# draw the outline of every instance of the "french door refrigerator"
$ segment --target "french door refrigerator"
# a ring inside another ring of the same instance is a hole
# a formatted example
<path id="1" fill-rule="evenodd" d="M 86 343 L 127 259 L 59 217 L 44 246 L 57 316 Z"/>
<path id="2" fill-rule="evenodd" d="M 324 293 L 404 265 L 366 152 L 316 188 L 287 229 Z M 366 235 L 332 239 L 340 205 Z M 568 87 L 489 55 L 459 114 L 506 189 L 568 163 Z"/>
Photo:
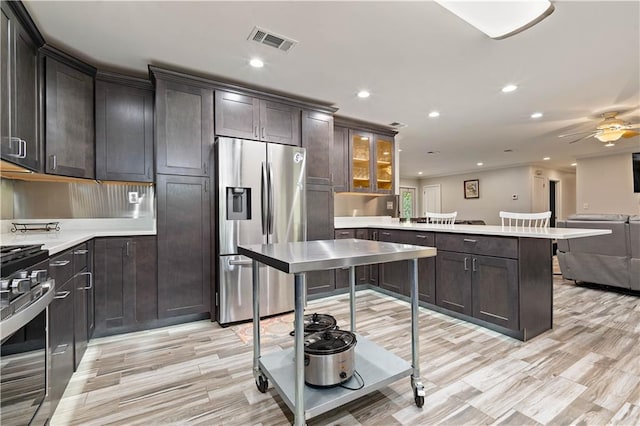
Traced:
<path id="1" fill-rule="evenodd" d="M 215 143 L 217 171 L 217 204 L 219 208 L 217 217 L 218 299 L 218 320 L 221 325 L 252 319 L 252 261 L 248 258 L 237 254 L 237 245 L 306 241 L 306 229 L 305 148 L 230 138 L 218 138 Z M 294 304 L 293 276 L 266 266 L 260 265 L 260 312 L 262 317 L 293 310 Z"/>

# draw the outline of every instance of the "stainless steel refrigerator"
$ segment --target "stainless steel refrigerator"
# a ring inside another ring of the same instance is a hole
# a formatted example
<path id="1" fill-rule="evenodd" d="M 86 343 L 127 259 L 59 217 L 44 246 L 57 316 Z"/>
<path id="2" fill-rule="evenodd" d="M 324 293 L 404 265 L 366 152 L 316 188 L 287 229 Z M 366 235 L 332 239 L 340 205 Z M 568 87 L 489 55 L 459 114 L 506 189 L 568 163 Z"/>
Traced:
<path id="1" fill-rule="evenodd" d="M 305 171 L 306 157 L 305 148 L 246 140 L 227 138 L 218 138 L 215 145 L 218 189 L 217 202 L 219 209 L 217 216 L 218 300 L 218 318 L 220 325 L 252 319 L 252 263 L 250 259 L 237 254 L 237 245 L 306 241 L 306 208 Z M 266 316 L 293 310 L 294 303 L 293 276 L 262 265 L 260 271 L 260 316 Z"/>

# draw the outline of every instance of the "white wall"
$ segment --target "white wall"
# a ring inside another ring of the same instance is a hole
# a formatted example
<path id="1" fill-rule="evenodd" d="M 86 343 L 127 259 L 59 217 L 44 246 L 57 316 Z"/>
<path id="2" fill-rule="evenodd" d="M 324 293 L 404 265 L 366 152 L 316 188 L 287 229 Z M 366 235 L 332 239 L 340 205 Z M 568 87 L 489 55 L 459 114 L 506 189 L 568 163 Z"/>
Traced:
<path id="1" fill-rule="evenodd" d="M 544 177 L 547 189 L 549 180 L 557 181 L 557 217 L 562 219 L 575 212 L 576 200 L 576 177 L 574 173 L 527 166 L 509 168 L 441 177 L 423 179 L 419 181 L 418 201 L 419 205 L 419 211 L 422 212 L 422 189 L 424 185 L 441 184 L 441 194 L 442 212 L 458 211 L 458 219 L 476 219 L 483 220 L 488 224 L 499 224 L 499 210 L 518 212 L 532 212 L 533 184 L 534 175 Z M 470 179 L 479 179 L 480 193 L 480 199 L 464 199 L 463 182 Z M 518 196 L 517 200 L 511 199 L 514 194 Z"/>
<path id="2" fill-rule="evenodd" d="M 636 215 L 640 213 L 640 194 L 633 193 L 633 181 L 631 152 L 602 157 L 586 158 L 577 160 L 576 185 L 576 212 L 581 213 L 611 213 Z"/>

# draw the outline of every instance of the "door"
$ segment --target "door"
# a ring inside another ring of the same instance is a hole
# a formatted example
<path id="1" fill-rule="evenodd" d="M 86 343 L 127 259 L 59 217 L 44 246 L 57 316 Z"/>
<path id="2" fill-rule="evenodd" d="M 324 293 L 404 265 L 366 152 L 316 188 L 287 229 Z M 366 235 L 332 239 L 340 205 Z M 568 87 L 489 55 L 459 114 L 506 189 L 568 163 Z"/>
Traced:
<path id="1" fill-rule="evenodd" d="M 237 255 L 219 256 L 218 274 L 220 283 L 219 288 L 219 323 L 224 324 L 251 319 L 253 315 L 253 301 L 252 260 L 248 257 Z M 260 312 L 261 316 L 269 315 L 270 291 L 268 284 L 267 269 L 266 265 L 260 264 Z M 291 291 L 291 299 L 294 293 Z"/>
<path id="2" fill-rule="evenodd" d="M 519 330 L 519 317 L 518 308 L 519 304 L 518 293 L 518 260 L 485 256 L 474 256 L 472 260 L 472 272 L 473 316 L 480 319 L 514 330 Z"/>
<path id="3" fill-rule="evenodd" d="M 213 91 L 208 89 L 159 80 L 156 83 L 156 167 L 157 173 L 168 174 L 198 176 L 208 176 L 210 168 L 209 164 L 210 152 L 213 142 Z"/>
<path id="4" fill-rule="evenodd" d="M 302 116 L 302 146 L 306 149 L 307 159 L 307 183 L 319 185 L 334 185 L 334 163 L 337 157 L 336 151 L 340 149 L 333 149 L 335 142 L 334 138 L 333 115 L 311 111 L 303 111 Z M 343 164 L 339 162 L 340 168 Z M 344 179 L 344 173 L 341 178 Z"/>
<path id="5" fill-rule="evenodd" d="M 335 192 L 345 192 L 349 190 L 349 148 L 348 129 L 343 127 L 334 126 L 333 141 L 331 159 L 331 172 L 333 188 Z"/>
<path id="6" fill-rule="evenodd" d="M 548 211 L 549 195 L 549 191 L 547 187 L 546 178 L 542 176 L 534 176 L 533 179 L 532 206 L 532 212 L 541 212 Z"/>
<path id="7" fill-rule="evenodd" d="M 11 92 L 10 88 L 11 84 L 11 70 L 9 56 L 12 51 L 10 44 L 12 39 L 11 34 L 13 24 L 5 10 L 5 3 L 2 1 L 2 8 L 0 11 L 0 106 L 0 137 L 1 155 L 3 159 L 6 158 L 14 161 L 21 155 L 19 141 L 14 142 L 11 136 L 10 120 L 11 116 L 10 112 Z"/>
<path id="8" fill-rule="evenodd" d="M 373 134 L 354 130 L 349 130 L 350 156 L 350 177 L 351 181 L 350 186 L 350 191 L 365 192 L 373 192 L 373 181 L 372 179 L 373 171 L 372 163 L 374 154 L 371 151 Z"/>
<path id="9" fill-rule="evenodd" d="M 423 187 L 423 210 L 422 215 L 426 214 L 426 212 L 437 213 L 441 213 L 441 189 L 440 185 L 427 185 Z"/>
<path id="10" fill-rule="evenodd" d="M 91 277 L 85 272 L 76 275 L 73 279 L 73 288 L 75 293 L 74 298 L 74 361 L 75 359 L 74 369 L 76 370 L 87 348 L 88 337 L 87 333 L 88 327 L 87 309 L 88 303 L 87 289 L 89 289 Z"/>
<path id="11" fill-rule="evenodd" d="M 324 185 L 307 185 L 307 241 L 331 239 L 334 238 L 334 220 L 333 213 L 334 201 L 333 192 L 330 186 Z M 335 273 L 331 270 L 325 270 L 321 271 L 311 271 L 306 274 L 306 282 L 307 294 L 315 294 L 324 293 L 335 289 Z"/>
<path id="12" fill-rule="evenodd" d="M 400 216 L 403 218 L 408 218 L 417 217 L 416 210 L 416 187 L 400 187 Z"/>
<path id="13" fill-rule="evenodd" d="M 252 97 L 235 93 L 220 91 L 216 91 L 215 96 L 215 134 L 219 136 L 226 136 L 238 138 L 259 140 L 259 99 Z"/>
<path id="14" fill-rule="evenodd" d="M 266 209 L 267 189 L 266 144 L 256 141 L 226 138 L 219 138 L 216 142 L 216 162 L 218 166 L 218 213 L 219 255 L 226 255 L 237 254 L 237 244 L 261 244 L 266 243 L 267 225 L 267 213 Z M 263 198 L 266 204 L 263 207 Z"/>
<path id="15" fill-rule="evenodd" d="M 267 142 L 272 142 L 296 146 L 300 146 L 300 131 L 301 111 L 299 108 L 288 105 L 270 101 L 260 100 L 260 117 L 261 135 L 260 139 Z"/>
<path id="16" fill-rule="evenodd" d="M 390 194 L 394 192 L 393 177 L 394 138 L 392 137 L 380 135 L 374 135 L 373 151 L 375 162 L 373 166 L 375 181 L 375 186 L 374 191 L 378 193 L 385 193 Z"/>

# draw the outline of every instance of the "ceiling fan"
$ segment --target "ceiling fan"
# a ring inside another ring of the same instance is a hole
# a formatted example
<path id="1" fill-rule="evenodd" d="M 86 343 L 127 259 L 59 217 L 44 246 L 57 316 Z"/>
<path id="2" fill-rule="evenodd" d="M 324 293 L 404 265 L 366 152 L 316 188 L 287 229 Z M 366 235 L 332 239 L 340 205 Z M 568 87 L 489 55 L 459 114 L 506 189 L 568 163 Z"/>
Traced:
<path id="1" fill-rule="evenodd" d="M 630 138 L 640 135 L 638 131 L 632 130 L 640 128 L 640 123 L 629 123 L 615 117 L 620 113 L 613 111 L 602 114 L 603 120 L 597 126 L 595 130 L 559 135 L 560 138 L 588 133 L 588 134 L 570 142 L 570 144 L 574 143 L 593 137 L 606 144 L 605 146 L 614 146 L 616 141 L 621 138 Z"/>

